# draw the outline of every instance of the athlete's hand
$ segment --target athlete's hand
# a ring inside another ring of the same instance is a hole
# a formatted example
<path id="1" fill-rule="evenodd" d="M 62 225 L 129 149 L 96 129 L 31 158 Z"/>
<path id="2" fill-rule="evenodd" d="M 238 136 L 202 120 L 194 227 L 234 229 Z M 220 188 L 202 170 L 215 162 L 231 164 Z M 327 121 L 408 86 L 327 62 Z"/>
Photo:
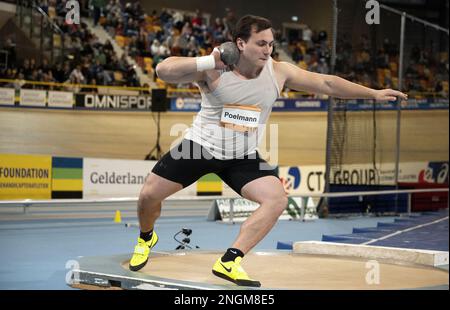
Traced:
<path id="1" fill-rule="evenodd" d="M 214 48 L 212 53 L 210 54 L 214 56 L 215 62 L 215 70 L 222 70 L 227 68 L 227 66 L 221 59 L 220 54 L 220 50 L 219 52 L 218 48 Z"/>
<path id="2" fill-rule="evenodd" d="M 403 93 L 402 92 L 390 89 L 385 89 L 381 90 L 376 90 L 375 93 L 375 98 L 373 98 L 377 101 L 385 101 L 383 102 L 390 101 L 396 101 L 398 97 L 404 100 L 406 100 L 408 99 L 408 95 Z"/>

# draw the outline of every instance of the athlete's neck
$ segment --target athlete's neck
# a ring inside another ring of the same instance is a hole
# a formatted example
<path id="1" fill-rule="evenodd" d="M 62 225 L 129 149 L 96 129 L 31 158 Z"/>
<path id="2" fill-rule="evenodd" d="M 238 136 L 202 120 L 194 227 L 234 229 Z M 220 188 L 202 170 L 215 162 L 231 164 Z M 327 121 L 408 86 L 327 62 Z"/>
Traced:
<path id="1" fill-rule="evenodd" d="M 258 67 L 242 59 L 239 59 L 238 63 L 234 67 L 233 71 L 240 76 L 247 79 L 253 79 L 258 77 L 261 72 L 264 66 Z"/>

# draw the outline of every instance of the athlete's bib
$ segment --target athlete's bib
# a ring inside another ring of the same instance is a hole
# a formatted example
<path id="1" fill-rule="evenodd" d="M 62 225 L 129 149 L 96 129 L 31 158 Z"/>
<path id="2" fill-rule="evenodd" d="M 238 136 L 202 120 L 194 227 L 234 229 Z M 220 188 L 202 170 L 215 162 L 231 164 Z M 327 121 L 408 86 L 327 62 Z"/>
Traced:
<path id="1" fill-rule="evenodd" d="M 258 127 L 261 111 L 260 107 L 253 106 L 231 105 L 224 105 L 221 116 L 220 124 L 224 127 L 229 128 L 236 131 L 243 132 L 247 132 L 252 131 L 257 129 Z"/>

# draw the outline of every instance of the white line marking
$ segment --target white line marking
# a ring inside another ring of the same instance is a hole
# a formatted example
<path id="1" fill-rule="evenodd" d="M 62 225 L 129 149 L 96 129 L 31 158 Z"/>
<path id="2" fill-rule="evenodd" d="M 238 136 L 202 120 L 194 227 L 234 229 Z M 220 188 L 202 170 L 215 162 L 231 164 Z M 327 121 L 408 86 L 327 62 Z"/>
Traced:
<path id="1" fill-rule="evenodd" d="M 362 243 L 362 245 L 366 245 L 374 243 L 378 241 L 384 240 L 394 236 L 420 228 L 434 224 L 449 219 L 449 216 L 445 216 L 447 217 L 437 220 L 433 221 L 428 223 L 422 224 L 406 229 L 398 231 L 395 232 L 387 235 L 380 238 L 370 240 L 366 242 Z"/>

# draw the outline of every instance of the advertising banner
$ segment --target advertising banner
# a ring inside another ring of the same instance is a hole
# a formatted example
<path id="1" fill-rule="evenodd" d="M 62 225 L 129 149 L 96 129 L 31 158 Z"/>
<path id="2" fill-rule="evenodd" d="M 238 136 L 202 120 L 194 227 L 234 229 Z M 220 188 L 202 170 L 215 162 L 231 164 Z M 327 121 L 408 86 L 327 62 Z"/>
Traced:
<path id="1" fill-rule="evenodd" d="M 83 199 L 113 198 L 128 197 L 138 197 L 144 183 L 157 161 L 131 160 L 101 159 L 88 158 L 84 158 L 83 163 Z M 197 190 L 194 182 L 194 184 L 176 193 L 174 196 L 197 196 Z"/>
<path id="2" fill-rule="evenodd" d="M 49 91 L 48 94 L 48 107 L 68 108 L 72 108 L 74 102 L 73 97 L 73 93 L 71 92 L 53 91 Z"/>
<path id="3" fill-rule="evenodd" d="M 395 179 L 395 163 L 390 163 L 377 166 L 374 169 L 373 165 L 344 165 L 340 170 L 334 169 L 331 172 L 331 183 L 335 184 L 352 185 L 394 185 Z M 323 193 L 325 184 L 325 165 L 317 166 L 301 166 L 279 167 L 279 176 L 287 193 L 293 195 L 301 195 L 311 193 Z M 432 183 L 443 184 L 448 182 L 449 162 L 407 162 L 399 164 L 399 182 L 410 183 Z"/>
<path id="4" fill-rule="evenodd" d="M 0 88 L 0 105 L 13 106 L 15 105 L 15 89 L 11 88 Z"/>
<path id="5" fill-rule="evenodd" d="M 120 95 L 110 95 L 88 94 L 76 94 L 76 107 L 79 108 L 93 109 L 114 110 L 151 110 L 151 96 L 145 95 L 138 96 Z"/>
<path id="6" fill-rule="evenodd" d="M 23 106 L 44 107 L 46 106 L 46 91 L 40 90 L 35 90 L 21 89 L 20 92 L 20 105 Z"/>
<path id="7" fill-rule="evenodd" d="M 0 199 L 5 200 L 14 200 L 31 199 L 36 200 L 51 199 L 52 168 L 52 160 L 51 156 L 26 155 L 6 154 L 0 154 Z"/>
<path id="8" fill-rule="evenodd" d="M 272 111 L 279 112 L 292 112 L 299 111 L 308 112 L 319 111 L 326 112 L 328 108 L 329 100 L 309 98 L 290 99 L 282 98 L 278 98 L 273 105 Z M 431 98 L 433 99 L 411 99 L 401 102 L 401 110 L 424 110 L 447 109 L 449 108 L 449 104 L 448 99 Z M 376 102 L 374 106 L 373 100 L 354 99 L 352 100 L 346 100 L 345 111 L 371 111 L 375 108 L 377 110 L 397 110 L 397 102 Z M 171 98 L 171 111 L 195 112 L 200 110 L 201 104 L 201 97 L 191 98 L 174 97 L 176 98 Z"/>

